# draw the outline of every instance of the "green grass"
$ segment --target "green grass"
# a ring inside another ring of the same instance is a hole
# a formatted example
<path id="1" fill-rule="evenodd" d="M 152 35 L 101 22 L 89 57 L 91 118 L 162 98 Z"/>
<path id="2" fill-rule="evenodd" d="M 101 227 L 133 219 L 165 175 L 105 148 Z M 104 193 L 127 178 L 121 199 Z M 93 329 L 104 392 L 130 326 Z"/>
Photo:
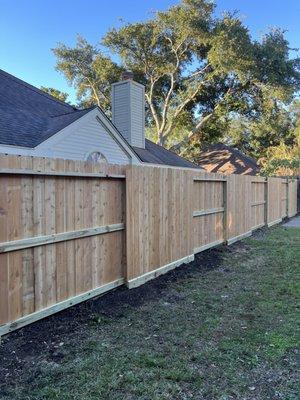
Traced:
<path id="1" fill-rule="evenodd" d="M 204 399 L 211 400 L 250 399 L 261 400 L 272 399 L 295 400 L 299 398 L 300 388 L 297 384 L 297 347 L 299 343 L 299 297 L 300 229 L 286 229 L 279 227 L 220 252 L 221 260 L 218 268 L 202 271 L 201 266 L 191 267 L 189 273 L 180 275 L 177 280 L 171 280 L 158 297 L 136 306 L 125 306 L 121 317 L 98 315 L 91 315 L 85 334 L 75 343 L 64 344 L 65 358 L 59 363 L 37 361 L 36 370 L 24 371 L 24 376 L 14 386 L 10 386 L 4 399 L 90 400 L 109 399 Z"/>

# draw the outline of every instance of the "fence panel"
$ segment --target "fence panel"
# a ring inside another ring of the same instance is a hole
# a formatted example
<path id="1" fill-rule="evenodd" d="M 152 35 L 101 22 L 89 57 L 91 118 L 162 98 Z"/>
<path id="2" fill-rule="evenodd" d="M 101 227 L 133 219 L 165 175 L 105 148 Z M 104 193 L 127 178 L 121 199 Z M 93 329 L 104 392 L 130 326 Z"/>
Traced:
<path id="1" fill-rule="evenodd" d="M 297 179 L 289 179 L 288 188 L 288 217 L 292 217 L 297 214 L 297 188 L 298 184 Z M 300 191 L 300 186 L 298 190 Z"/>
<path id="2" fill-rule="evenodd" d="M 124 224 L 125 220 L 125 168 L 110 166 L 98 167 L 78 162 L 25 157 L 1 156 L 0 163 L 0 244 L 0 325 L 19 320 L 23 317 L 42 311 L 59 303 L 100 288 L 123 283 L 124 270 L 125 242 Z M 9 330 L 10 326 L 6 325 L 0 332 Z M 83 174 L 83 176 L 73 176 L 73 174 Z"/>
<path id="3" fill-rule="evenodd" d="M 282 194 L 282 179 L 278 178 L 270 177 L 268 180 L 268 193 L 267 197 L 268 201 L 268 214 L 267 223 L 269 227 L 280 222 L 282 219 L 282 214 L 281 205 L 284 194 Z"/>
<path id="4" fill-rule="evenodd" d="M 225 223 L 226 203 L 226 187 L 227 181 L 225 177 L 221 175 L 206 173 L 194 174 L 193 185 L 193 230 L 192 234 L 193 238 L 194 253 L 202 251 L 206 249 L 222 243 L 226 240 L 225 234 L 226 230 Z"/>
<path id="5" fill-rule="evenodd" d="M 244 237 L 251 235 L 252 224 L 251 211 L 251 181 L 252 177 L 240 175 L 229 175 L 227 179 L 227 242 L 230 244 Z"/>
<path id="6" fill-rule="evenodd" d="M 266 178 L 260 177 L 252 177 L 251 184 L 251 229 L 254 230 L 259 228 L 265 225 L 267 216 L 267 182 Z"/>
<path id="7" fill-rule="evenodd" d="M 284 219 L 288 214 L 288 198 L 289 184 L 288 179 L 282 178 L 281 181 L 281 218 Z"/>
<path id="8" fill-rule="evenodd" d="M 127 215 L 127 280 L 129 288 L 137 286 L 177 265 L 193 259 L 193 251 L 191 237 L 192 209 L 191 205 L 192 193 L 192 180 L 191 171 L 181 169 L 154 167 L 133 167 L 126 171 Z"/>

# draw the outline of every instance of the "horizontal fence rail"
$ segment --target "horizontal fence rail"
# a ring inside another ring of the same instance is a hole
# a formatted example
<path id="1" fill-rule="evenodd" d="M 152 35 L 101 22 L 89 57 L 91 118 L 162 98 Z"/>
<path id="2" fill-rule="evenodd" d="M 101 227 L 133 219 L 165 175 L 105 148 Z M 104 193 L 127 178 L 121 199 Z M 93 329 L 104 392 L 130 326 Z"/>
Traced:
<path id="1" fill-rule="evenodd" d="M 197 217 L 207 215 L 214 214 L 222 212 L 224 212 L 224 207 L 220 207 L 218 208 L 214 208 L 205 210 L 195 211 L 193 213 L 193 217 Z"/>
<path id="2" fill-rule="evenodd" d="M 191 169 L 157 166 L 129 166 L 93 165 L 77 161 L 17 156 L 0 155 L 0 336 L 85 300 L 104 293 L 125 283 L 130 288 L 134 288 L 170 270 L 193 260 L 194 254 L 224 243 L 230 244 L 250 235 L 254 229 L 279 223 L 284 217 L 291 217 L 297 213 L 297 182 L 293 179 L 212 174 Z"/>
<path id="3" fill-rule="evenodd" d="M 60 242 L 65 242 L 71 240 L 103 234 L 117 231 L 124 230 L 124 223 L 120 223 L 118 224 L 113 224 L 105 226 L 85 229 L 74 231 L 54 234 L 29 238 L 6 242 L 7 243 L 0 243 L 0 253 L 3 253 L 28 248 L 35 247 L 48 244 L 52 244 Z"/>

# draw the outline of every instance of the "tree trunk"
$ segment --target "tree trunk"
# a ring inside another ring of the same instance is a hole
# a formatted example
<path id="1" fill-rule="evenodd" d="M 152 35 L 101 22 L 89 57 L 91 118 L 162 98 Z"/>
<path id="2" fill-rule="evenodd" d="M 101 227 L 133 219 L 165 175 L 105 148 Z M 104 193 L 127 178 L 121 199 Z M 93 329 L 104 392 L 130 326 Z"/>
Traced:
<path id="1" fill-rule="evenodd" d="M 164 146 L 164 139 L 163 134 L 162 132 L 158 132 L 158 138 L 156 142 L 156 144 L 161 145 L 159 146 Z"/>

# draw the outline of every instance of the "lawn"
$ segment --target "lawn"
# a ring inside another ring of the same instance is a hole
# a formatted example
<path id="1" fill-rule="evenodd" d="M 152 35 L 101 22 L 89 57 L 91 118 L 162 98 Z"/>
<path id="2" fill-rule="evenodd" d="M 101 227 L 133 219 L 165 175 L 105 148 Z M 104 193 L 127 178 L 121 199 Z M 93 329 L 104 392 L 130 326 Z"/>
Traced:
<path id="1" fill-rule="evenodd" d="M 14 333 L 3 340 L 0 351 L 0 399 L 94 400 L 105 399 L 181 399 L 205 399 L 210 400 L 249 399 L 258 400 L 275 399 L 294 400 L 299 399 L 300 388 L 297 384 L 297 347 L 299 343 L 299 297 L 300 229 L 276 228 L 260 231 L 254 236 L 230 247 L 222 247 L 200 254 L 195 261 L 134 290 L 121 289 L 95 300 L 66 311 Z"/>

